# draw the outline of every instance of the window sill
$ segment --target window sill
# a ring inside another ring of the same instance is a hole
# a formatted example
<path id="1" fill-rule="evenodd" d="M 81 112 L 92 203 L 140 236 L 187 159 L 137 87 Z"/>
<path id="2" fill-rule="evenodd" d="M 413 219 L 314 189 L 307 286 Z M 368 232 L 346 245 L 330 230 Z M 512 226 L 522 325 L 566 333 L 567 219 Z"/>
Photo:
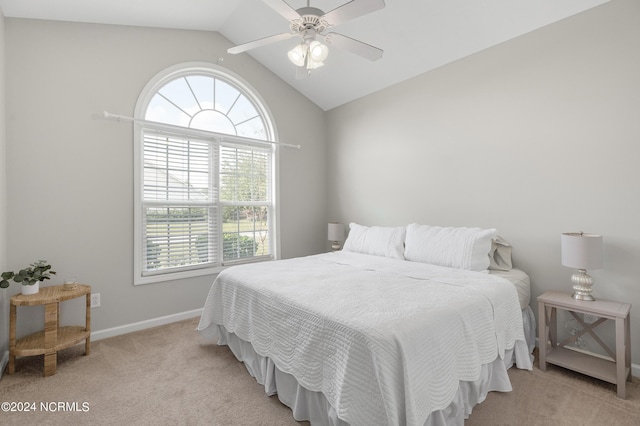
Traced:
<path id="1" fill-rule="evenodd" d="M 226 265 L 207 268 L 186 270 L 168 273 L 161 273 L 144 276 L 137 274 L 134 278 L 134 285 L 142 285 L 163 282 L 173 281 L 191 278 L 208 275 L 216 275 L 225 269 L 234 266 L 274 260 L 276 260 L 269 256 L 265 256 L 264 258 L 241 262 L 236 262 Z"/>
<path id="2" fill-rule="evenodd" d="M 229 266 L 219 266 L 205 269 L 198 269 L 168 273 L 161 273 L 152 275 L 142 276 L 137 275 L 134 279 L 134 285 L 141 285 L 172 281 L 208 275 L 216 275 Z"/>

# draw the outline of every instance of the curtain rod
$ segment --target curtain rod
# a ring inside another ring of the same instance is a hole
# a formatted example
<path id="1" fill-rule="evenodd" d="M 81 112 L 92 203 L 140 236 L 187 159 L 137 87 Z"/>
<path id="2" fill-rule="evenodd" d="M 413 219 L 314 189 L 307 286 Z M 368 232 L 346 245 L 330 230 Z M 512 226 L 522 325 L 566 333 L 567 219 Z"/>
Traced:
<path id="1" fill-rule="evenodd" d="M 265 144 L 301 149 L 301 145 L 296 145 L 255 139 L 249 138 L 240 138 L 236 136 L 197 129 L 189 129 L 189 133 L 185 132 L 185 128 L 178 126 L 135 118 L 117 114 L 115 114 L 104 111 L 103 114 L 105 119 L 113 119 L 120 122 L 121 120 L 144 124 L 148 124 L 154 127 L 185 136 L 196 135 L 205 138 L 217 140 L 227 140 L 246 143 L 247 139 L 254 143 Z"/>

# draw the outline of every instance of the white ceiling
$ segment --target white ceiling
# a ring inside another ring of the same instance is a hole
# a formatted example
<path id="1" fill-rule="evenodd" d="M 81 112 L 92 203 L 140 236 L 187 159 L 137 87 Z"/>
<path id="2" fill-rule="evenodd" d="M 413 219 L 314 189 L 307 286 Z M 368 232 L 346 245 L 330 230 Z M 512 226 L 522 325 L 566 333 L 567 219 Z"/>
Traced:
<path id="1" fill-rule="evenodd" d="M 383 59 L 373 62 L 332 47 L 324 67 L 314 70 L 309 78 L 300 81 L 295 79 L 295 66 L 289 62 L 285 53 L 300 41 L 294 38 L 250 51 L 249 54 L 323 109 L 327 110 L 536 29 L 601 4 L 610 0 L 387 0 L 385 8 L 337 26 L 331 30 L 384 49 Z M 275 34 L 289 31 L 288 22 L 260 0 L 0 0 L 0 8 L 6 17 L 12 17 L 125 25 L 217 31 L 237 45 Z M 343 4 L 348 0 L 311 0 L 311 5 L 327 12 Z M 285 0 L 294 9 L 306 6 L 307 0 Z"/>

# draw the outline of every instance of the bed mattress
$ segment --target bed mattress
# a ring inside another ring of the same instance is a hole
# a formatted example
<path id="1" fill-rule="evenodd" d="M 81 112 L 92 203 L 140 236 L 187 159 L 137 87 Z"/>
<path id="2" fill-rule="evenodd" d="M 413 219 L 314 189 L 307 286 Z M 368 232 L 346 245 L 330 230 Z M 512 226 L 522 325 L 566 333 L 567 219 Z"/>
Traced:
<path id="1" fill-rule="evenodd" d="M 322 393 L 339 418 L 350 424 L 423 425 L 433 412 L 447 408 L 456 397 L 461 382 L 475 382 L 482 376 L 483 367 L 505 357 L 506 351 L 515 350 L 517 367 L 531 369 L 531 361 L 524 336 L 521 308 L 517 293 L 512 283 L 494 275 L 351 253 L 341 252 L 231 268 L 220 274 L 211 288 L 198 329 L 204 337 L 219 338 L 219 325 L 251 345 L 257 354 L 272 361 L 279 370 L 294 377 L 299 385 L 310 391 Z"/>
<path id="2" fill-rule="evenodd" d="M 514 268 L 508 271 L 494 270 L 488 270 L 489 274 L 501 277 L 512 283 L 516 289 L 521 309 L 523 310 L 530 304 L 530 278 L 525 272 L 516 268 Z"/>

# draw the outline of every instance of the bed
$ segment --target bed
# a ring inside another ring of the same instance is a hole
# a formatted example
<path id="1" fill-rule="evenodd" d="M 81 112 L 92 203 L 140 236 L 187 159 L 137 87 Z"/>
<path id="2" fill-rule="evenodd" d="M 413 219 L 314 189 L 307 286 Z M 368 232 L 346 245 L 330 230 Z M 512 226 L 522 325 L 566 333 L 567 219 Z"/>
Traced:
<path id="1" fill-rule="evenodd" d="M 425 425 L 463 424 L 475 405 L 483 400 L 489 391 L 511 391 L 507 370 L 513 363 L 519 368 L 532 369 L 532 340 L 526 336 L 535 336 L 532 312 L 528 306 L 528 278 L 524 272 L 508 267 L 490 269 L 491 264 L 506 260 L 498 255 L 496 231 L 473 228 L 446 228 L 412 224 L 406 227 L 382 228 L 351 224 L 349 236 L 342 251 L 305 257 L 232 267 L 220 273 L 213 283 L 204 306 L 198 329 L 203 338 L 228 346 L 269 395 L 277 394 L 279 399 L 291 408 L 295 419 L 310 421 L 312 425 Z"/>

